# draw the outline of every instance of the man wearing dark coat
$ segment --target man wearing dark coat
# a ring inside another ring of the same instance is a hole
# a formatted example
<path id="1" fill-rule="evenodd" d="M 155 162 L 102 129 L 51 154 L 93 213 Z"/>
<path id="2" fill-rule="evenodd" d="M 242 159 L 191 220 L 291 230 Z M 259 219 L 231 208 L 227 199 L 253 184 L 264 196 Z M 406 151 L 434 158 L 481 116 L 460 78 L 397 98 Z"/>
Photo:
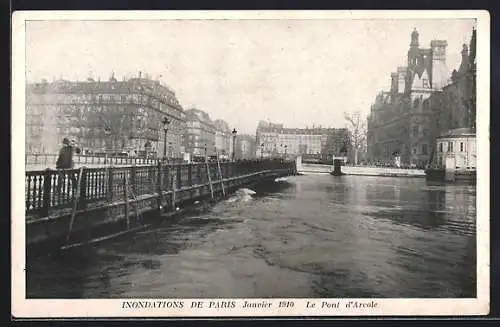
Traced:
<path id="1" fill-rule="evenodd" d="M 58 158 L 56 162 L 56 169 L 59 171 L 58 176 L 57 191 L 60 192 L 65 180 L 65 175 L 64 169 L 72 169 L 74 165 L 73 160 L 73 153 L 75 144 L 70 143 L 69 139 L 64 137 L 63 141 L 63 145 L 59 153 Z M 74 172 L 68 173 L 69 179 L 74 192 L 77 186 L 77 179 Z"/>
<path id="2" fill-rule="evenodd" d="M 58 160 L 57 158 L 56 165 L 56 169 L 69 169 L 73 168 L 73 148 L 68 139 L 69 138 L 64 138 L 63 141 L 63 145 L 59 153 Z"/>

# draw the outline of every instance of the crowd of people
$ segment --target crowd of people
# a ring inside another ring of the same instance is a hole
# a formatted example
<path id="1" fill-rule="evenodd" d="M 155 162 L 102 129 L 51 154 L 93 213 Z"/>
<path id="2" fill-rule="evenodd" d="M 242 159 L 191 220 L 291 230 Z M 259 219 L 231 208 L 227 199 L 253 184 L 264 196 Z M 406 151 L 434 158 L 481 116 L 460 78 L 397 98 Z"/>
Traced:
<path id="1" fill-rule="evenodd" d="M 427 167 L 424 165 L 417 165 L 415 164 L 411 165 L 399 164 L 399 165 L 394 161 L 382 161 L 370 160 L 368 161 L 363 161 L 358 163 L 358 166 L 377 167 L 393 168 L 408 169 L 424 169 Z M 354 163 L 347 163 L 346 165 L 350 166 L 354 166 Z"/>

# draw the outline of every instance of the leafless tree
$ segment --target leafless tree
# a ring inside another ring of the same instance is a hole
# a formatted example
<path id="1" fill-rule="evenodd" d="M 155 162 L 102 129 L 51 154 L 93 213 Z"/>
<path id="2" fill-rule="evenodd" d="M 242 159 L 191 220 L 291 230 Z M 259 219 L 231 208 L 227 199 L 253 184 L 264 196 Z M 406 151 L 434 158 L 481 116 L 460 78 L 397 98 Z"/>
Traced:
<path id="1" fill-rule="evenodd" d="M 344 115 L 350 135 L 350 140 L 351 144 L 354 154 L 354 164 L 357 165 L 358 163 L 358 157 L 360 149 L 361 149 L 366 141 L 367 133 L 367 125 L 366 118 L 358 111 L 353 113 L 349 113 L 345 112 Z"/>

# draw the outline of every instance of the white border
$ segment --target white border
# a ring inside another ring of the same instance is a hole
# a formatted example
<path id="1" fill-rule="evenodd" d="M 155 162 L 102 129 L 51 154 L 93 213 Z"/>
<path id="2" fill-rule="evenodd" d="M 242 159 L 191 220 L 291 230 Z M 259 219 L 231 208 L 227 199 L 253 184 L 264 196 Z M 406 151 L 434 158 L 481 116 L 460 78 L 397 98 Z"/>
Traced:
<path id="1" fill-rule="evenodd" d="M 13 162 L 11 170 L 12 177 L 12 246 L 12 314 L 17 318 L 82 317 L 198 317 L 249 316 L 334 316 L 465 315 L 481 315 L 489 313 L 489 283 L 490 277 L 489 252 L 490 246 L 489 233 L 490 209 L 489 164 L 490 21 L 489 13 L 484 11 L 371 11 L 362 11 L 125 11 L 91 11 L 15 12 L 12 17 L 12 154 Z M 240 308 L 245 299 L 183 299 L 184 308 L 128 309 L 122 308 L 122 300 L 25 300 L 25 274 L 23 269 L 25 265 L 24 202 L 24 149 L 25 123 L 24 119 L 25 87 L 25 21 L 30 20 L 152 20 L 175 19 L 446 19 L 457 18 L 477 19 L 477 151 L 478 164 L 477 187 L 477 207 L 477 299 L 328 299 L 327 302 L 339 302 L 339 308 L 331 309 L 321 309 L 321 303 L 326 299 L 266 299 L 274 304 L 272 309 L 249 310 Z M 236 309 L 208 309 L 210 301 L 224 301 L 236 301 Z M 350 301 L 371 302 L 377 302 L 376 308 L 355 309 L 347 306 Z M 276 308 L 281 300 L 293 300 L 294 304 L 293 308 Z M 190 308 L 192 302 L 203 301 L 203 308 Z M 316 308 L 306 308 L 307 301 L 316 303 Z"/>

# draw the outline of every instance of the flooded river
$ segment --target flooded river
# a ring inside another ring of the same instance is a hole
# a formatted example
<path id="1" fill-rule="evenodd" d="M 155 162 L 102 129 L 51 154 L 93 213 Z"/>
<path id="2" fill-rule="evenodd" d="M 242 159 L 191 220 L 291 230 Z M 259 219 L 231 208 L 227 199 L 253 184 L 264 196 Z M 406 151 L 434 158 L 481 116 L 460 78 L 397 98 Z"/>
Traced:
<path id="1" fill-rule="evenodd" d="M 27 298 L 114 298 L 137 297 L 186 298 L 223 297 L 444 297 L 476 297 L 476 193 L 474 185 L 429 185 L 424 179 L 351 176 L 334 177 L 326 174 L 289 177 L 268 190 L 242 190 L 235 196 L 196 216 L 184 217 L 142 232 L 107 241 L 88 249 L 57 258 L 42 258 L 27 265 Z"/>

